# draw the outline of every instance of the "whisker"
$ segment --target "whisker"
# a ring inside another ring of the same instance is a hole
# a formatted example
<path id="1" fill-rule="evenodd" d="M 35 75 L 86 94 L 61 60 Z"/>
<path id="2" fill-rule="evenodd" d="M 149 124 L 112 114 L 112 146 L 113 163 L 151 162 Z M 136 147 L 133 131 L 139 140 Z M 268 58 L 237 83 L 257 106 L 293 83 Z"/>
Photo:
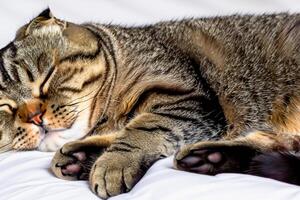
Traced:
<path id="1" fill-rule="evenodd" d="M 72 114 L 69 118 L 65 119 L 65 121 L 69 121 L 78 115 L 74 112 L 73 115 Z"/>
<path id="2" fill-rule="evenodd" d="M 96 96 L 94 96 L 90 98 L 82 101 L 77 102 L 70 104 L 65 104 L 59 107 L 73 106 L 84 102 L 88 101 L 93 98 Z"/>
<path id="3" fill-rule="evenodd" d="M 70 113 L 74 113 L 76 110 L 78 106 L 76 106 L 73 110 L 69 111 L 66 115 L 69 115 Z"/>
<path id="4" fill-rule="evenodd" d="M 71 121 L 73 125 L 74 121 L 77 117 L 77 116 L 78 115 L 74 116 L 70 118 L 69 119 L 70 123 Z"/>
<path id="5" fill-rule="evenodd" d="M 2 153 L 6 152 L 10 150 L 12 150 L 13 144 L 12 143 L 8 143 L 6 144 L 1 146 L 0 149 L 0 153 Z"/>
<path id="6" fill-rule="evenodd" d="M 72 100 L 70 102 L 66 103 L 66 105 L 70 104 L 77 100 L 81 99 L 90 95 L 94 92 L 96 91 L 93 91 L 87 94 Z"/>
<path id="7" fill-rule="evenodd" d="M 88 106 L 85 108 L 84 108 L 81 110 L 75 113 L 75 111 L 73 115 L 66 119 L 64 120 L 68 121 L 72 121 L 78 117 L 78 114 L 82 112 L 88 108 L 90 107 Z"/>
<path id="8" fill-rule="evenodd" d="M 78 114 L 89 108 L 89 106 L 85 107 L 87 108 L 84 108 L 76 113 L 77 114 Z"/>
<path id="9" fill-rule="evenodd" d="M 12 143 L 8 143 L 6 144 L 5 144 L 1 146 L 0 145 L 0 149 L 7 146 L 8 145 Z"/>

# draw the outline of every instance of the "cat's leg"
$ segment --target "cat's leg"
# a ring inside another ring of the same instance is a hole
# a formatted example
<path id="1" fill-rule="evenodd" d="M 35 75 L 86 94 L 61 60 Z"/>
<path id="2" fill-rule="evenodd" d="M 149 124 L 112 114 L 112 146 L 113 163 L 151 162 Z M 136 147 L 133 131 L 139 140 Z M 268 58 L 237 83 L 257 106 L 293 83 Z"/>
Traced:
<path id="1" fill-rule="evenodd" d="M 300 166 L 300 154 L 298 153 L 287 151 L 276 151 L 272 152 L 265 153 L 255 156 L 252 160 L 249 169 L 245 173 L 249 174 L 269 178 L 284 182 L 293 184 L 300 185 L 300 174 L 299 170 Z"/>
<path id="2" fill-rule="evenodd" d="M 88 179 L 89 172 L 96 159 L 103 153 L 106 148 L 110 146 L 113 141 L 115 140 L 116 136 L 115 134 L 109 134 L 105 135 L 99 135 L 87 137 L 86 139 L 70 142 L 65 144 L 61 149 L 57 151 L 53 159 L 51 164 L 51 168 L 53 172 L 57 177 L 68 180 Z"/>
<path id="3" fill-rule="evenodd" d="M 155 114 L 147 113 L 139 115 L 129 122 L 124 129 L 120 130 L 121 133 L 104 153 L 97 159 L 92 168 L 89 177 L 91 188 L 96 194 L 102 198 L 106 198 L 117 195 L 123 192 L 129 191 L 141 178 L 153 163 L 158 160 L 174 153 L 177 147 L 178 141 L 178 136 L 172 130 L 176 125 L 169 119 Z"/>
<path id="4" fill-rule="evenodd" d="M 212 175 L 225 172 L 238 172 L 243 173 L 247 171 L 253 158 L 263 152 L 268 152 L 277 149 L 280 145 L 275 135 L 274 134 L 260 131 L 250 132 L 246 137 L 243 137 L 232 140 L 214 141 L 200 142 L 190 145 L 183 147 L 175 156 L 174 163 L 176 168 L 181 170 L 204 174 L 208 174 Z"/>

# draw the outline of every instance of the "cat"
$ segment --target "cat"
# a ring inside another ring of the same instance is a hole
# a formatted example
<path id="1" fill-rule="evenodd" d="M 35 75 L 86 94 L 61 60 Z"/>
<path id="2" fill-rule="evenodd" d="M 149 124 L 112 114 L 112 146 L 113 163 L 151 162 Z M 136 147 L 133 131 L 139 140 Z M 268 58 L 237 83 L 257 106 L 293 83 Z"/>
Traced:
<path id="1" fill-rule="evenodd" d="M 89 23 L 79 25 L 59 19 L 53 16 L 48 8 L 30 22 L 19 29 L 14 40 L 0 51 L 0 87 L 1 97 L 0 101 L 3 147 L 24 150 L 56 151 L 50 167 L 57 177 L 68 180 L 89 180 L 91 190 L 100 197 L 105 199 L 128 191 L 136 184 L 155 161 L 175 154 L 174 165 L 177 169 L 207 174 L 226 172 L 250 173 L 273 178 L 278 178 L 264 172 L 264 166 L 270 158 L 278 158 L 279 162 L 286 158 L 299 159 L 296 155 L 292 157 L 290 151 L 297 151 L 300 128 L 298 117 L 300 108 L 299 83 L 300 44 L 299 30 L 300 15 L 284 13 L 268 15 L 237 15 L 163 22 L 141 27 L 127 27 Z"/>

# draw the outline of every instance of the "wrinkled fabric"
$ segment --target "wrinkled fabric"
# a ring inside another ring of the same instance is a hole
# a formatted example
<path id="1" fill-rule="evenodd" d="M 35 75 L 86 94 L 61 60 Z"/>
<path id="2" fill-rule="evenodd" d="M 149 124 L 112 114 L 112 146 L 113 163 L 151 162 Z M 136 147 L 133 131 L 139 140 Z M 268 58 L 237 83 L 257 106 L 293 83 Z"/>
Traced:
<path id="1" fill-rule="evenodd" d="M 152 200 L 156 199 L 169 200 L 216 200 L 220 199 L 225 200 L 233 200 L 237 199 L 250 200 L 270 199 L 275 200 L 300 200 L 300 187 L 280 182 L 274 180 L 247 175 L 235 174 L 220 174 L 216 176 L 208 176 L 179 171 L 172 168 L 172 157 L 159 161 L 153 165 L 139 183 L 128 193 L 111 198 L 113 200 Z M 0 200 L 95 200 L 100 199 L 91 192 L 87 181 L 65 181 L 54 177 L 49 169 L 50 164 L 53 153 L 47 153 L 33 151 L 29 152 L 10 152 L 0 155 Z"/>

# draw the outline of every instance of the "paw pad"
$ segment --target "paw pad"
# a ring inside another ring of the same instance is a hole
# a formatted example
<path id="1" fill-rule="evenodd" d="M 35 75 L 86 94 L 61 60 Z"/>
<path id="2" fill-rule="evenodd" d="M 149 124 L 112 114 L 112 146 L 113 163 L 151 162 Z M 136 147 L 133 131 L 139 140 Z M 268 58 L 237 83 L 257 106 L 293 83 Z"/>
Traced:
<path id="1" fill-rule="evenodd" d="M 206 150 L 198 150 L 194 151 L 191 151 L 187 156 L 180 160 L 177 160 L 177 165 L 179 169 L 198 173 L 205 174 L 214 174 L 215 168 L 219 165 L 221 165 L 224 159 L 224 157 L 221 152 L 217 152 Z"/>

